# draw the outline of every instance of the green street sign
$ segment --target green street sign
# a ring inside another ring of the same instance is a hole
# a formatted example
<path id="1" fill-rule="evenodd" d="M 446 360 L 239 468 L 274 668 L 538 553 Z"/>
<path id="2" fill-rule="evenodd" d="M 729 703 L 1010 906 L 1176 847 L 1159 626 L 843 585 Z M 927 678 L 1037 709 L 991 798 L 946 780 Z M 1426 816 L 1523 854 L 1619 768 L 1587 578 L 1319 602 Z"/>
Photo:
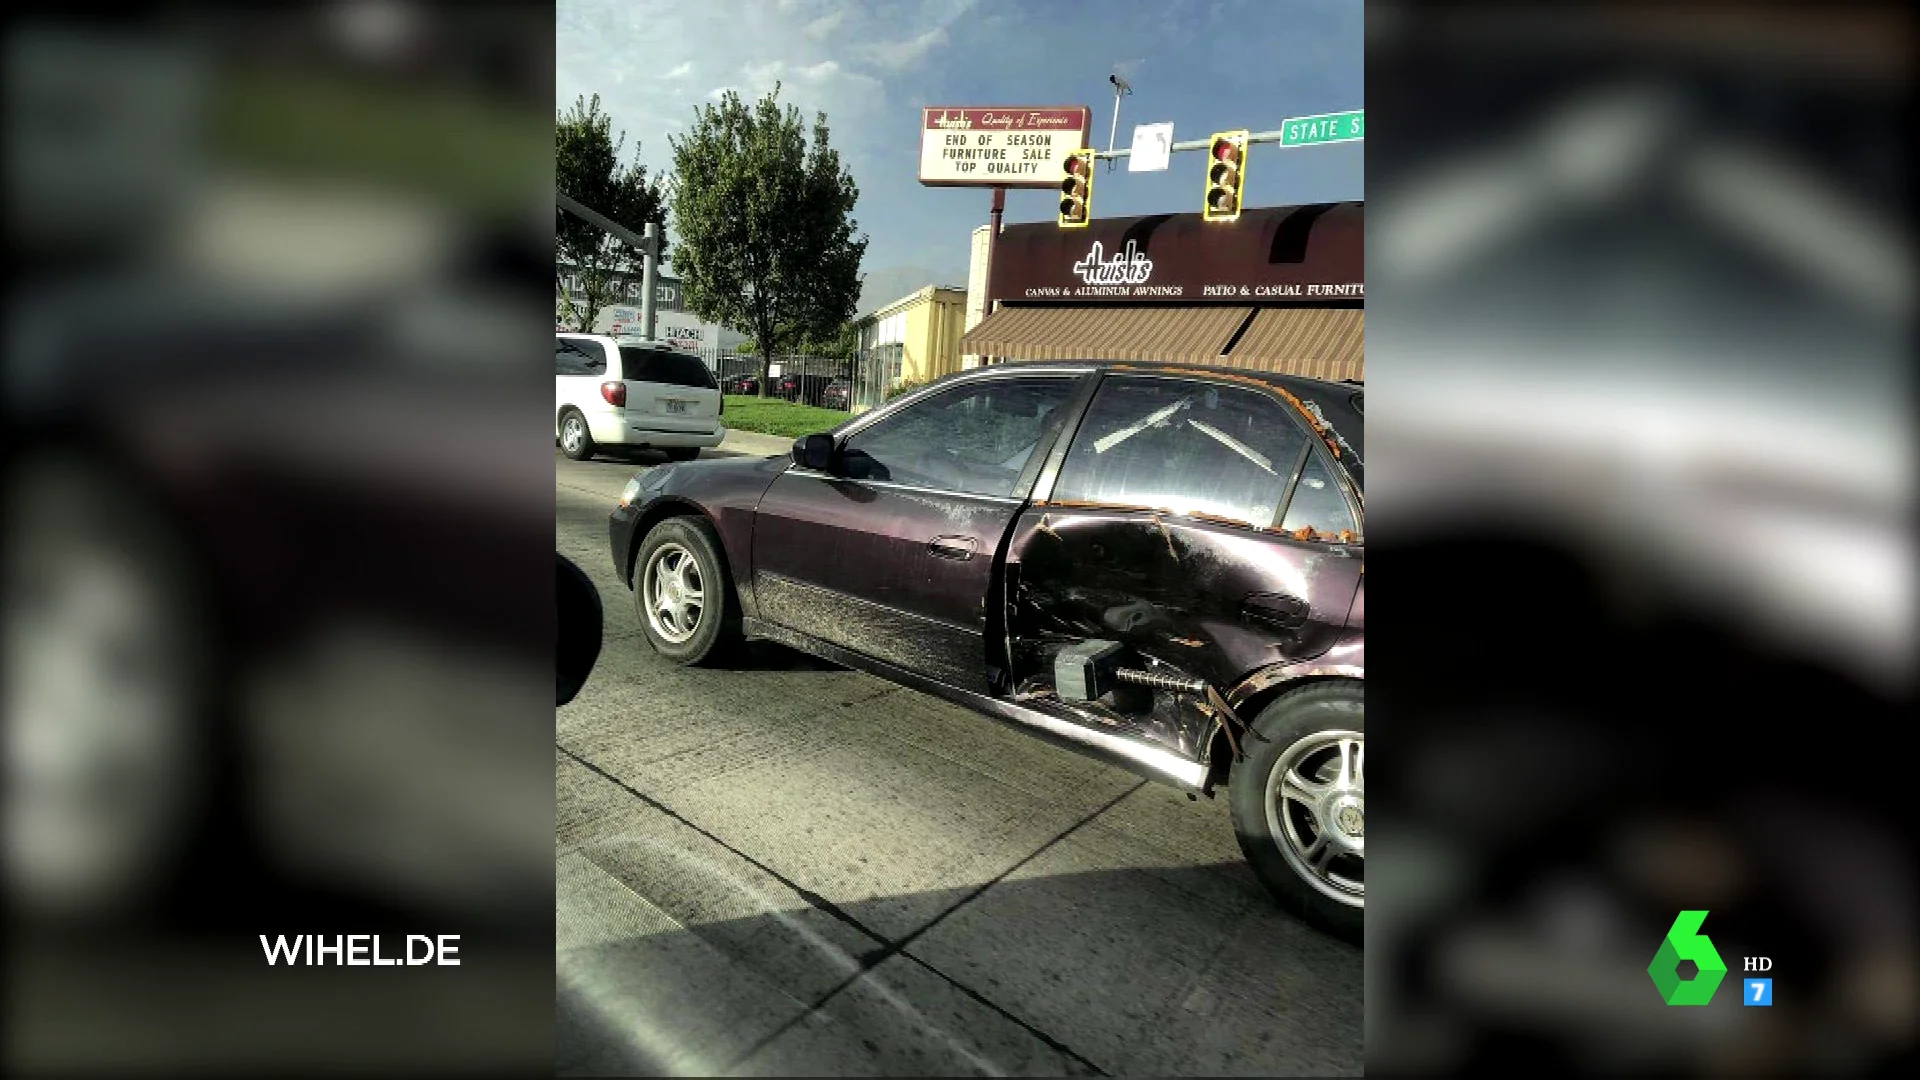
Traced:
<path id="1" fill-rule="evenodd" d="M 1282 136 L 1280 146 L 1298 146 L 1364 140 L 1364 110 L 1285 119 L 1281 126 Z"/>

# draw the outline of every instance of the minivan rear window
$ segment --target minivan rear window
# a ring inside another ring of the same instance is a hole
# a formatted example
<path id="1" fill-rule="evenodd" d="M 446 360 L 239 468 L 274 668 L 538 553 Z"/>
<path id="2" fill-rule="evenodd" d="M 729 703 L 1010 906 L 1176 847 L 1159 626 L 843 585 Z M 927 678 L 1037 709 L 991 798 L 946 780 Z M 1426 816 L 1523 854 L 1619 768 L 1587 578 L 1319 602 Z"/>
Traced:
<path id="1" fill-rule="evenodd" d="M 687 354 L 649 348 L 642 346 L 620 346 L 624 379 L 688 387 L 715 388 L 711 372 L 700 358 Z"/>

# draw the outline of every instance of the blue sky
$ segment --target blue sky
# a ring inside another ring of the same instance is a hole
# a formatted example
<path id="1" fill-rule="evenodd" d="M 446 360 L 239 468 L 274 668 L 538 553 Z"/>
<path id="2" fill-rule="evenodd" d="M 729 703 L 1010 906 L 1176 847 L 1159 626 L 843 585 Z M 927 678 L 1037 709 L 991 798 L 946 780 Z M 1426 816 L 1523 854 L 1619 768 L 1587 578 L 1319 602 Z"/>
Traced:
<path id="1" fill-rule="evenodd" d="M 1134 124 L 1172 121 L 1179 142 L 1230 129 L 1271 130 L 1287 117 L 1363 108 L 1363 3 L 1359 0 L 1140 0 L 556 0 L 557 105 L 595 93 L 654 176 L 671 172 L 669 136 L 689 127 L 696 107 L 731 87 L 753 101 L 780 80 L 782 101 L 827 114 L 832 140 L 861 189 L 854 217 L 869 240 L 864 267 L 871 287 L 861 310 L 931 282 L 965 285 L 970 231 L 988 220 L 989 190 L 926 188 L 916 181 L 921 106 L 1086 105 L 1093 109 L 1092 144 L 1104 150 L 1114 101 L 1107 76 L 1117 69 L 1136 89 L 1122 104 L 1116 145 L 1128 145 Z M 1363 142 L 1299 149 L 1255 148 L 1247 170 L 1246 202 L 1258 206 L 1363 198 Z M 1204 154 L 1176 154 L 1165 173 L 1127 173 L 1124 162 L 1095 179 L 1095 217 L 1199 210 Z M 1007 222 L 1052 220 L 1055 200 L 1047 190 L 1011 190 L 1007 199 Z"/>

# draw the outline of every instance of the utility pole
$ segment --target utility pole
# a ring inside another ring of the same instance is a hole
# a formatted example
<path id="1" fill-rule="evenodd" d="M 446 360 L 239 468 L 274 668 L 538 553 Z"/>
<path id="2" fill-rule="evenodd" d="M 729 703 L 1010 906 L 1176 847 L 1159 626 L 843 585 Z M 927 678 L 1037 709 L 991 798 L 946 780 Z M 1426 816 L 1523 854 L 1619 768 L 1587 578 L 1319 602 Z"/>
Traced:
<path id="1" fill-rule="evenodd" d="M 990 214 L 990 229 L 986 249 L 983 272 L 983 319 L 992 314 L 992 270 L 998 234 L 1001 230 L 1006 192 L 1006 187 L 995 186 L 993 190 Z M 987 364 L 994 363 L 995 357 L 984 357 L 983 362 Z"/>
<path id="2" fill-rule="evenodd" d="M 642 268 L 642 298 L 641 309 L 643 333 L 646 339 L 655 339 L 656 313 L 656 288 L 658 253 L 660 245 L 659 225 L 648 221 L 645 225 Z"/>

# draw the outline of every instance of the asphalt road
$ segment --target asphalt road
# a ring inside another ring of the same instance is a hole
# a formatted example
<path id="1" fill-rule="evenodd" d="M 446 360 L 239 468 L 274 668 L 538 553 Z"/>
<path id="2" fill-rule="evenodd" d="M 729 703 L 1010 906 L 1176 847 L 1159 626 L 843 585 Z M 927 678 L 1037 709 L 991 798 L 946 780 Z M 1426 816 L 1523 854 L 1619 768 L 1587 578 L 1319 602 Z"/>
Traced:
<path id="1" fill-rule="evenodd" d="M 626 480 L 658 455 L 575 463 L 556 454 L 556 544 L 600 585 L 607 618 L 605 649 L 585 690 L 556 716 L 558 1069 L 563 1073 L 964 1075 L 1358 1075 L 1363 1067 L 1362 953 L 1279 913 L 1239 856 L 1224 799 L 1195 801 L 912 691 L 771 645 L 758 645 L 729 670 L 680 669 L 653 654 L 608 556 L 606 517 Z"/>

